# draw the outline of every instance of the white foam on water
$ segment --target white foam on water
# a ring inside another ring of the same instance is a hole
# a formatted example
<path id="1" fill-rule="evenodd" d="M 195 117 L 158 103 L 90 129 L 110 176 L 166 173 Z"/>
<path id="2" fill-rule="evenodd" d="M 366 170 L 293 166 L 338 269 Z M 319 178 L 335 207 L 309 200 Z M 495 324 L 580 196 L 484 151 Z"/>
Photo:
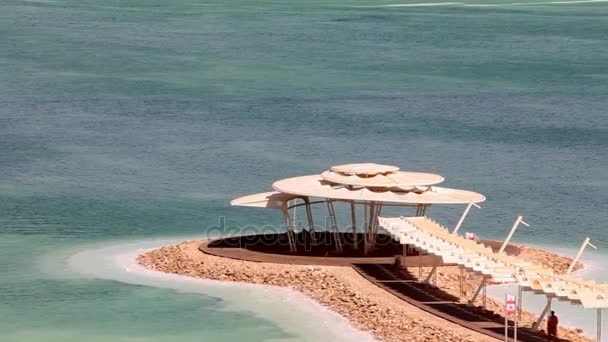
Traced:
<path id="1" fill-rule="evenodd" d="M 152 249 L 185 240 L 172 238 L 113 244 L 109 246 L 91 246 L 66 258 L 67 266 L 63 272 L 68 276 L 76 276 L 118 281 L 125 283 L 164 288 L 186 293 L 197 293 L 222 299 L 223 310 L 245 312 L 270 321 L 298 341 L 375 341 L 371 334 L 358 330 L 345 318 L 298 291 L 288 288 L 273 286 L 209 280 L 149 270 L 138 264 L 136 259 L 139 254 Z"/>
<path id="2" fill-rule="evenodd" d="M 440 6 L 447 6 L 462 5 L 465 3 L 457 2 L 445 2 L 441 3 L 421 3 L 401 4 L 391 4 L 380 6 L 383 7 L 419 7 Z"/>

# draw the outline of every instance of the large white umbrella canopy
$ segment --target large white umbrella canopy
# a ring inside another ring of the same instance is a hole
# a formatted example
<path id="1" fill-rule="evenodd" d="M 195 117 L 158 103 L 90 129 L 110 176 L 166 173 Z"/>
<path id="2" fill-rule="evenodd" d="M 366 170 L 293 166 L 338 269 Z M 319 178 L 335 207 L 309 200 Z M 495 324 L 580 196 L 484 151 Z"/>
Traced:
<path id="1" fill-rule="evenodd" d="M 330 171 L 347 175 L 370 175 L 383 174 L 398 171 L 400 168 L 396 166 L 379 164 L 373 163 L 355 163 L 353 164 L 346 164 L 334 166 L 330 167 Z"/>
<path id="2" fill-rule="evenodd" d="M 341 200 L 353 201 L 366 201 L 409 204 L 460 204 L 477 203 L 485 201 L 485 196 L 476 192 L 432 186 L 410 186 L 406 188 L 402 186 L 393 188 L 368 188 L 360 186 L 341 185 L 337 185 L 327 181 L 320 175 L 311 175 L 285 179 L 275 182 L 272 186 L 274 190 L 283 193 L 309 197 L 314 197 Z"/>
<path id="3" fill-rule="evenodd" d="M 332 183 L 339 184 L 359 186 L 370 187 L 400 187 L 407 188 L 413 186 L 431 185 L 441 183 L 444 179 L 443 177 L 438 175 L 429 173 L 411 172 L 396 171 L 385 173 L 381 173 L 373 175 L 361 174 L 345 174 L 329 170 L 322 173 L 321 177 L 325 180 Z"/>

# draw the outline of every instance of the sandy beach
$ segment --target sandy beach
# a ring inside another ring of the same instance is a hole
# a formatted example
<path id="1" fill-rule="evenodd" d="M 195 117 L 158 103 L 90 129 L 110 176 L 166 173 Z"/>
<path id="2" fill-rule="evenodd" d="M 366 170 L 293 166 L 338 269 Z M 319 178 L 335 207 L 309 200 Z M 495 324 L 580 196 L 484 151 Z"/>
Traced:
<path id="1" fill-rule="evenodd" d="M 199 251 L 198 247 L 203 241 L 194 240 L 150 251 L 139 256 L 137 261 L 147 268 L 163 272 L 224 281 L 232 281 L 290 287 L 302 292 L 347 318 L 359 329 L 371 332 L 379 341 L 474 341 L 493 341 L 494 339 L 445 320 L 398 299 L 388 292 L 371 283 L 350 267 L 289 265 L 236 260 L 209 255 Z M 565 270 L 570 263 L 571 259 L 537 249 L 518 245 L 516 249 L 521 256 L 538 263 L 549 263 L 557 270 Z M 439 268 L 437 275 L 438 286 L 448 293 L 458 296 L 458 277 L 459 271 L 457 267 L 446 266 Z M 573 341 L 592 341 L 581 335 L 581 331 L 562 327 L 559 333 L 560 337 Z M 465 286 L 468 296 L 473 292 L 480 279 L 474 276 L 468 276 Z M 522 324 L 529 327 L 535 319 L 535 314 L 526 311 L 522 312 Z M 500 312 L 503 304 L 488 297 L 487 308 Z M 429 273 L 429 269 L 423 269 L 422 277 Z M 417 269 L 412 274 L 418 274 Z M 577 269 L 583 266 L 579 264 Z"/>

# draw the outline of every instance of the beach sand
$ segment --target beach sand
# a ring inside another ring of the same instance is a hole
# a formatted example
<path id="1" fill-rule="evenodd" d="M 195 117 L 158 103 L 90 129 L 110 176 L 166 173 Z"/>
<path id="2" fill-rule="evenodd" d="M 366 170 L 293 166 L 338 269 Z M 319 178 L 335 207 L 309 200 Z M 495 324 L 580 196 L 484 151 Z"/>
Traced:
<path id="1" fill-rule="evenodd" d="M 433 315 L 401 300 L 384 290 L 371 283 L 350 267 L 291 265 L 242 261 L 209 255 L 199 251 L 198 246 L 204 241 L 186 241 L 179 244 L 150 251 L 139 256 L 137 261 L 147 268 L 163 272 L 224 281 L 233 281 L 291 287 L 302 292 L 347 318 L 359 329 L 373 333 L 378 340 L 385 341 L 495 341 L 496 340 Z M 512 251 L 534 262 L 549 264 L 557 270 L 565 270 L 572 259 L 552 254 L 538 249 L 517 245 Z M 452 266 L 438 268 L 437 277 L 437 284 L 445 291 L 456 296 L 459 294 L 458 267 Z M 591 341 L 575 329 L 562 328 L 559 333 L 560 337 L 575 341 Z M 465 284 L 465 290 L 469 298 L 482 278 L 470 274 Z M 487 308 L 498 312 L 502 311 L 502 303 L 487 297 Z M 522 324 L 529 327 L 535 319 L 535 315 L 525 310 L 522 314 Z M 422 276 L 427 275 L 431 268 L 423 268 Z M 418 275 L 418 267 L 410 273 Z"/>

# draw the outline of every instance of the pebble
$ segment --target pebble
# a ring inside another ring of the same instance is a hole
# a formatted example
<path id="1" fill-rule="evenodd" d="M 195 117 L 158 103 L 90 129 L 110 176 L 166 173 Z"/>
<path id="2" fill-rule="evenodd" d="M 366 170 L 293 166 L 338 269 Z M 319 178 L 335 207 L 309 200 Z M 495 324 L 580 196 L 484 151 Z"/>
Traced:
<path id="1" fill-rule="evenodd" d="M 321 267 L 247 262 L 197 253 L 196 261 L 188 255 L 187 245 L 194 242 L 185 242 L 175 246 L 164 247 L 141 254 L 138 258 L 138 262 L 147 268 L 165 272 L 219 280 L 275 285 L 297 289 L 351 320 L 354 325 L 375 335 L 378 340 L 390 342 L 411 341 L 458 341 L 475 342 L 473 337 L 452 331 L 440 325 L 423 320 L 406 312 L 389 308 L 378 302 L 371 296 L 356 292 L 350 285 L 341 281 L 328 270 Z M 570 259 L 523 246 L 520 253 L 530 260 L 538 262 L 550 262 L 554 268 L 566 270 Z M 457 297 L 460 291 L 458 278 L 460 270 L 456 267 L 442 267 L 437 277 L 437 282 L 441 289 Z M 581 336 L 582 330 L 560 328 L 560 337 L 579 342 L 592 341 Z M 473 293 L 481 278 L 470 275 L 465 283 L 467 293 Z M 530 326 L 535 320 L 535 315 L 523 311 L 521 324 Z M 487 298 L 487 308 L 499 312 L 503 307 L 502 303 Z M 428 273 L 430 269 L 423 269 L 423 276 Z M 417 268 L 410 273 L 417 275 Z"/>

